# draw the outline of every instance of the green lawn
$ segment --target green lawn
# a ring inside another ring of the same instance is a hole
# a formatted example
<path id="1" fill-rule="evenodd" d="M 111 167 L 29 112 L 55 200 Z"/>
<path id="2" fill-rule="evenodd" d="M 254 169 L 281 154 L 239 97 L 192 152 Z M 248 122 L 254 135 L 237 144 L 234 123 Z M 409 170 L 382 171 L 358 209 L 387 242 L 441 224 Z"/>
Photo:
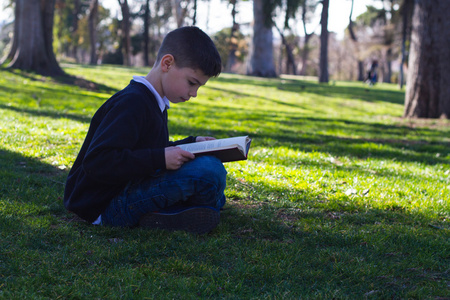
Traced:
<path id="1" fill-rule="evenodd" d="M 228 172 L 227 203 L 219 227 L 210 234 L 199 236 L 181 232 L 96 227 L 80 221 L 64 209 L 62 201 L 65 179 L 86 134 L 91 116 L 110 95 L 124 87 L 134 75 L 144 75 L 146 70 L 107 66 L 100 67 L 64 65 L 66 72 L 87 79 L 75 81 L 85 88 L 69 84 L 67 80 L 57 80 L 15 71 L 0 70 L 0 299 L 68 299 L 140 299 L 144 298 L 167 299 L 225 298 L 238 299 L 392 299 L 448 299 L 450 292 L 450 121 L 402 119 L 404 93 L 397 86 L 380 84 L 370 88 L 355 82 L 338 82 L 326 85 L 293 77 L 267 79 L 223 74 L 200 89 L 198 97 L 185 104 L 173 105 L 169 113 L 171 137 L 176 139 L 189 135 L 212 135 L 220 138 L 249 134 L 253 139 L 248 161 L 226 163 Z"/>

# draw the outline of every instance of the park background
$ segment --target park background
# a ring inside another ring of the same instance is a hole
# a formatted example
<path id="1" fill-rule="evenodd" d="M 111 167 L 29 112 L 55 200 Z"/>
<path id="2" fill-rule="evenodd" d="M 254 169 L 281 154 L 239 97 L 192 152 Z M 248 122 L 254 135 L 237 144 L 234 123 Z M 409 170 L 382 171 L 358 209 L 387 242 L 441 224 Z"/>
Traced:
<path id="1" fill-rule="evenodd" d="M 447 299 L 450 292 L 450 149 L 448 57 L 449 1 L 367 1 L 368 7 L 358 12 L 359 1 L 224 1 L 219 9 L 207 1 L 116 1 L 44 1 L 3 1 L 0 49 L 3 56 L 0 83 L 0 298 L 129 298 L 208 298 L 259 299 L 263 298 L 348 299 Z M 223 137 L 248 134 L 254 139 L 248 161 L 227 163 L 227 205 L 218 229 L 201 237 L 185 233 L 97 227 L 82 222 L 64 209 L 62 199 L 65 179 L 89 127 L 90 118 L 104 101 L 128 84 L 133 75 L 145 75 L 154 61 L 155 52 L 165 33 L 178 26 L 193 24 L 197 19 L 217 43 L 224 61 L 224 72 L 200 89 L 198 97 L 186 104 L 171 107 L 169 126 L 172 140 L 193 134 Z M 377 59 L 379 78 L 374 86 L 365 82 L 368 66 Z M 344 30 L 324 27 L 327 11 L 330 21 L 338 15 Z M 216 30 L 217 14 L 223 13 L 232 24 Z M 264 3 L 267 15 L 244 10 Z M 255 35 L 264 37 L 263 52 L 256 49 Z M 238 10 L 233 27 L 233 2 Z M 352 2 L 355 8 L 349 23 Z"/>

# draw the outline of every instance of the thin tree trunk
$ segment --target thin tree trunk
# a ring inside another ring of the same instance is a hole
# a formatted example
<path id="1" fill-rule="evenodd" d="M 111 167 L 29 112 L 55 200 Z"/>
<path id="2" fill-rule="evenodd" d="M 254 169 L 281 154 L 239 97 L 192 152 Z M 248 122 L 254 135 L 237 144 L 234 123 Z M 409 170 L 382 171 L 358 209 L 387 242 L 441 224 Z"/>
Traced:
<path id="1" fill-rule="evenodd" d="M 362 60 L 358 60 L 358 81 L 364 81 L 365 77 L 365 75 L 364 64 Z"/>
<path id="2" fill-rule="evenodd" d="M 291 47 L 287 41 L 283 33 L 274 22 L 274 27 L 276 28 L 279 33 L 282 40 L 282 45 L 284 45 L 286 52 L 287 59 L 286 64 L 286 74 L 290 74 L 289 70 L 291 67 L 292 74 L 296 76 L 296 69 L 294 56 Z M 280 50 L 280 58 L 281 56 L 282 50 L 281 52 Z M 280 64 L 280 71 L 281 69 L 281 62 Z"/>
<path id="3" fill-rule="evenodd" d="M 144 31 L 143 35 L 144 43 L 144 53 L 143 57 L 145 66 L 149 66 L 150 65 L 149 58 L 149 37 L 150 17 L 150 9 L 149 0 L 146 0 L 145 6 L 144 19 Z"/>
<path id="4" fill-rule="evenodd" d="M 329 0 L 323 0 L 322 2 L 323 6 L 321 18 L 321 39 L 320 37 L 321 42 L 320 53 L 320 65 L 319 82 L 324 83 L 328 83 L 329 79 L 328 68 L 328 31 L 327 27 L 328 23 L 328 18 Z"/>
<path id="5" fill-rule="evenodd" d="M 353 42 L 355 46 L 357 58 L 358 73 L 358 77 L 357 80 L 360 81 L 364 81 L 364 67 L 363 62 L 360 57 L 360 51 L 359 46 L 358 39 L 353 29 L 353 24 L 352 17 L 354 5 L 354 0 L 352 0 L 351 9 L 349 17 L 349 23 L 348 28 L 350 35 L 350 37 Z"/>
<path id="6" fill-rule="evenodd" d="M 404 84 L 404 76 L 405 78 L 404 71 L 404 65 L 406 61 L 406 42 L 408 34 L 408 17 L 410 13 L 410 4 L 411 4 L 410 0 L 404 0 L 403 8 L 402 13 L 402 36 L 401 57 L 401 63 L 399 73 L 400 71 L 399 79 L 399 83 L 400 89 L 402 89 Z"/>
<path id="7" fill-rule="evenodd" d="M 196 26 L 197 16 L 197 0 L 192 1 L 194 2 L 193 9 L 193 26 Z"/>
<path id="8" fill-rule="evenodd" d="M 309 48 L 309 41 L 312 36 L 314 31 L 312 33 L 308 33 L 306 27 L 306 8 L 307 10 L 306 0 L 304 0 L 302 6 L 302 20 L 305 37 L 304 38 L 304 45 L 302 55 L 302 68 L 300 72 L 300 75 L 306 75 L 307 73 L 307 67 L 309 56 L 310 49 Z"/>
<path id="9" fill-rule="evenodd" d="M 391 83 L 392 71 L 392 48 L 390 47 L 386 50 L 385 59 L 385 71 L 383 77 L 383 82 L 387 83 Z"/>
<path id="10" fill-rule="evenodd" d="M 79 62 L 78 51 L 78 32 L 79 18 L 78 16 L 80 12 L 80 0 L 74 0 L 74 10 L 72 16 L 73 20 L 71 34 L 72 32 L 72 55 L 77 63 Z"/>
<path id="11" fill-rule="evenodd" d="M 126 0 L 118 0 L 121 7 L 122 17 L 122 32 L 123 36 L 122 36 L 123 58 L 123 63 L 126 67 L 131 65 L 131 48 L 130 25 L 130 15 L 128 1 Z"/>
<path id="12" fill-rule="evenodd" d="M 92 0 L 90 6 L 89 20 L 88 21 L 89 25 L 90 45 L 90 64 L 92 65 L 96 65 L 97 63 L 97 51 L 96 47 L 97 41 L 97 32 L 96 28 L 98 21 L 98 0 Z"/>
<path id="13" fill-rule="evenodd" d="M 232 68 L 234 65 L 236 61 L 237 40 L 236 35 L 239 26 L 236 22 L 236 4 L 237 0 L 232 0 L 228 2 L 232 5 L 232 13 L 231 11 L 232 19 L 232 24 L 230 36 L 229 49 L 229 53 L 227 61 L 227 65 L 225 67 L 225 72 L 232 72 Z"/>

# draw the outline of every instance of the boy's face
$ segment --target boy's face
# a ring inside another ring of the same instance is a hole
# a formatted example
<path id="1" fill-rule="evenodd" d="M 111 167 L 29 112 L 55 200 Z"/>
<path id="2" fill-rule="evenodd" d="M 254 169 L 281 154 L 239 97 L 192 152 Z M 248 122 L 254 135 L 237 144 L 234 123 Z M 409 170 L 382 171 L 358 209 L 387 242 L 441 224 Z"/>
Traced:
<path id="1" fill-rule="evenodd" d="M 187 68 L 189 67 L 182 68 L 178 68 L 174 63 L 168 69 L 162 81 L 162 87 L 164 96 L 168 98 L 170 102 L 175 103 L 186 102 L 192 97 L 196 97 L 198 89 L 208 81 L 209 77 L 203 74 L 202 70 Z"/>

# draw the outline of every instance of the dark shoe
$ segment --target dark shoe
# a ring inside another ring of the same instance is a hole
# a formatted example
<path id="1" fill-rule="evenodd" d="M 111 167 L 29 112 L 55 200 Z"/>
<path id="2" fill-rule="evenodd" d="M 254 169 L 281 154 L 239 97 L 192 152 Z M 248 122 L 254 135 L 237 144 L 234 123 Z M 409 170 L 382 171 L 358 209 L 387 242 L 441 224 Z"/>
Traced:
<path id="1" fill-rule="evenodd" d="M 201 234 L 207 233 L 214 229 L 218 224 L 220 219 L 220 215 L 219 211 L 211 207 L 191 207 L 172 212 L 152 212 L 145 215 L 141 218 L 140 223 L 141 227 L 174 231 L 181 230 L 194 233 Z"/>

